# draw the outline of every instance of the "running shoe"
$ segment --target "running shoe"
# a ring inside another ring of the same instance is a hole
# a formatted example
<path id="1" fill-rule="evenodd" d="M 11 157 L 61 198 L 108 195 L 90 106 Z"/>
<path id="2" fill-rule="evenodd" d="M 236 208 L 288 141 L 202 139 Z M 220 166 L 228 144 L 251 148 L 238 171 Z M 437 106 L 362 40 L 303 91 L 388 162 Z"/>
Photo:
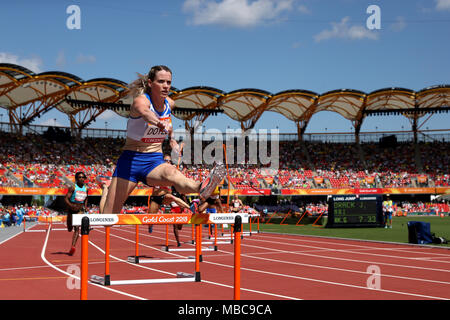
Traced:
<path id="1" fill-rule="evenodd" d="M 208 199 L 214 190 L 217 186 L 222 180 L 225 176 L 226 172 L 225 167 L 223 163 L 217 163 L 216 165 L 211 171 L 208 177 L 202 182 L 199 193 L 200 197 L 203 197 L 204 199 Z"/>
<path id="2" fill-rule="evenodd" d="M 68 255 L 73 256 L 74 252 L 75 254 L 76 248 L 72 246 L 68 254 Z"/>
<path id="3" fill-rule="evenodd" d="M 192 214 L 194 214 L 198 213 L 198 206 L 197 202 L 193 202 L 190 206 L 190 211 L 191 209 Z"/>

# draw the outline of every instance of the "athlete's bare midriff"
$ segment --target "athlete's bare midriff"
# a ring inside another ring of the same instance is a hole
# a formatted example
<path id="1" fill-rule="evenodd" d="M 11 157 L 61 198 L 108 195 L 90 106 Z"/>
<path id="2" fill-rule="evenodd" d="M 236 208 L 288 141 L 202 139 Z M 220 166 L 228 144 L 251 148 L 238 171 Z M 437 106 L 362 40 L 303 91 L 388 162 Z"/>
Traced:
<path id="1" fill-rule="evenodd" d="M 162 153 L 162 143 L 151 143 L 151 144 L 131 139 L 127 137 L 126 140 L 125 147 L 124 145 L 123 150 L 128 150 L 137 152 L 150 153 L 157 152 Z"/>

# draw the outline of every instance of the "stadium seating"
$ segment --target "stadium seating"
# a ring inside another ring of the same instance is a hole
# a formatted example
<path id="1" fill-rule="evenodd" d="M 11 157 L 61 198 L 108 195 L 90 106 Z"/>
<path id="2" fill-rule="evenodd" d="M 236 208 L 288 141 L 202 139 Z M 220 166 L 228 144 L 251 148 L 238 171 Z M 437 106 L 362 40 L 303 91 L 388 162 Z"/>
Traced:
<path id="1" fill-rule="evenodd" d="M 302 145 L 297 141 L 280 141 L 279 160 L 280 168 L 268 177 L 262 165 L 230 165 L 229 170 L 230 183 L 236 189 L 258 188 L 275 186 L 288 189 L 307 188 L 363 188 L 388 187 L 449 186 L 450 175 L 447 167 L 450 162 L 449 144 L 445 142 L 423 143 L 418 145 L 418 155 L 413 143 L 400 143 L 391 148 L 383 148 L 377 143 L 365 143 L 358 146 L 348 143 L 332 143 L 306 142 Z M 61 142 L 49 141 L 41 135 L 33 134 L 24 135 L 1 132 L 0 159 L 0 186 L 27 186 L 51 188 L 65 188 L 67 184 L 74 181 L 74 176 L 77 171 L 83 171 L 88 177 L 87 183 L 89 188 L 97 188 L 96 175 L 111 176 L 125 140 L 110 138 L 87 138 Z M 182 173 L 195 180 L 200 181 L 208 174 L 211 166 L 203 164 L 182 165 Z M 137 188 L 147 188 L 140 184 Z M 170 150 L 165 145 L 165 151 Z"/>

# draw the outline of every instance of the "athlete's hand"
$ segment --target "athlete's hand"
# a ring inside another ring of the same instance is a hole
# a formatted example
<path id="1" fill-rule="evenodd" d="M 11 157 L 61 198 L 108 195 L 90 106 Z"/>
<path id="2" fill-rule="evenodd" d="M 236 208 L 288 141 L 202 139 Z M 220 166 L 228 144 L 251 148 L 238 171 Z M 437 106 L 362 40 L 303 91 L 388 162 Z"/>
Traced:
<path id="1" fill-rule="evenodd" d="M 167 134 L 170 130 L 171 125 L 169 123 L 162 121 L 158 121 L 156 125 L 159 129 L 166 132 Z"/>

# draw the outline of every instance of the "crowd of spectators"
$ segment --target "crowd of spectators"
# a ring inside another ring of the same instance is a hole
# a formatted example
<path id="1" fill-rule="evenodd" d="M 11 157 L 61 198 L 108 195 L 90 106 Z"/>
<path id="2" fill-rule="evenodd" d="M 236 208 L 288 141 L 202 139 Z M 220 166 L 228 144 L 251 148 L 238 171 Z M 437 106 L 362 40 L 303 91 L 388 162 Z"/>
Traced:
<path id="1" fill-rule="evenodd" d="M 377 143 L 366 143 L 359 145 L 352 143 L 330 143 L 287 141 L 279 141 L 279 168 L 275 170 L 267 170 L 267 166 L 256 164 L 230 164 L 227 178 L 235 189 L 261 188 L 289 189 L 330 188 L 362 188 L 438 186 L 449 186 L 450 175 L 448 168 L 450 157 L 449 144 L 445 142 L 423 143 L 416 146 L 412 143 L 400 143 L 389 148 L 384 147 Z M 63 188 L 74 181 L 73 175 L 78 171 L 84 171 L 88 178 L 87 182 L 88 188 L 99 188 L 95 179 L 98 175 L 111 176 L 117 159 L 124 143 L 124 139 L 114 138 L 66 138 L 59 141 L 49 140 L 48 135 L 28 134 L 24 135 L 0 132 L 0 185 L 13 187 L 24 186 L 55 188 Z M 203 164 L 182 164 L 181 169 L 185 175 L 199 181 L 209 174 L 210 166 Z M 420 149 L 419 155 L 423 164 L 417 163 L 415 147 Z M 139 188 L 146 188 L 140 183 Z M 418 180 L 419 175 L 425 179 Z M 194 152 L 191 153 L 193 163 Z"/>
<path id="2" fill-rule="evenodd" d="M 419 145 L 424 172 L 428 175 L 429 179 L 433 182 L 436 187 L 446 187 L 450 186 L 450 174 L 449 170 L 450 156 L 450 151 L 449 144 L 445 142 L 435 142 L 431 143 L 420 143 Z"/>
<path id="3" fill-rule="evenodd" d="M 51 210 L 47 208 L 33 205 L 21 204 L 3 206 L 0 202 L 0 223 L 1 227 L 20 226 L 24 220 L 29 221 L 33 221 L 37 220 L 39 216 L 49 216 L 55 213 Z"/>
<path id="4" fill-rule="evenodd" d="M 450 208 L 449 203 L 445 201 L 425 202 L 419 201 L 415 202 L 405 201 L 400 201 L 399 203 L 395 203 L 394 211 L 399 215 L 421 214 L 432 215 L 440 215 L 440 213 L 450 213 Z"/>

